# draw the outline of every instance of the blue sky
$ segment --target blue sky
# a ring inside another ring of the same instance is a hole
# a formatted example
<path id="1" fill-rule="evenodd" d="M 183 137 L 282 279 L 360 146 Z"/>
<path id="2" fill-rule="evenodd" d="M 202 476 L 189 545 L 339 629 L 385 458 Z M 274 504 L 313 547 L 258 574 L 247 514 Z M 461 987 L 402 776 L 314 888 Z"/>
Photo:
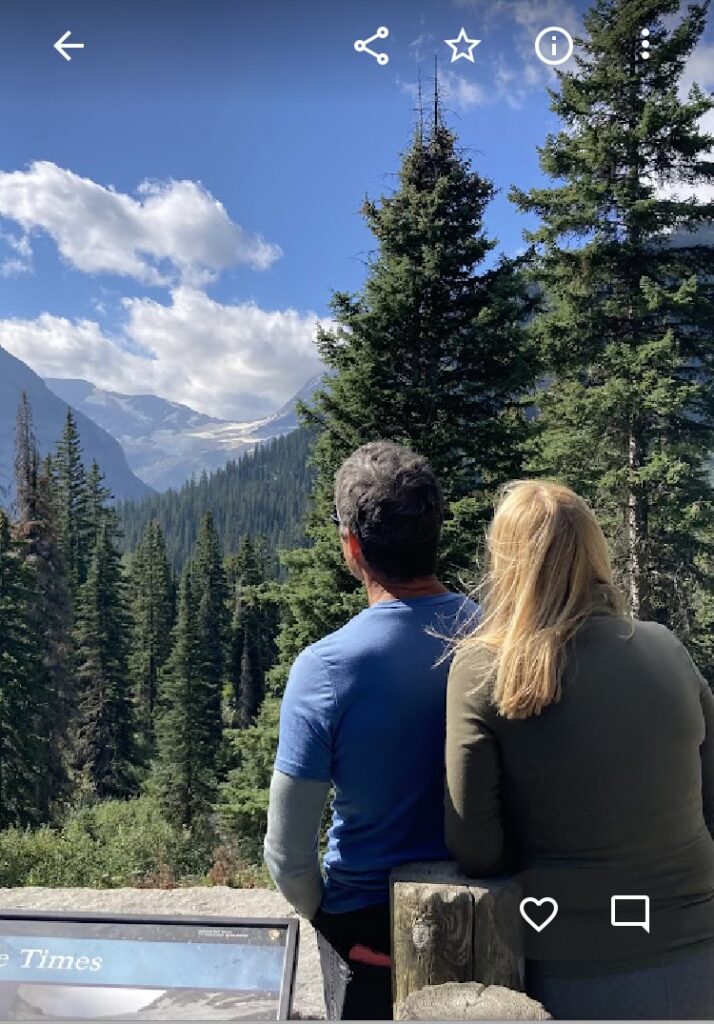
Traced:
<path id="1" fill-rule="evenodd" d="M 414 86 L 420 71 L 428 91 L 437 54 L 448 116 L 478 168 L 503 190 L 489 211 L 488 226 L 506 252 L 517 251 L 525 223 L 504 198 L 511 183 L 527 187 L 539 181 L 536 147 L 555 126 L 544 91 L 554 76 L 533 54 L 533 39 L 540 29 L 556 23 L 577 34 L 585 5 L 579 0 L 342 0 L 328 4 L 301 0 L 147 0 L 76 2 L 4 0 L 0 36 L 0 343 L 45 375 L 87 377 L 103 386 L 130 392 L 153 391 L 211 413 L 238 418 L 262 415 L 288 397 L 318 368 L 312 340 L 316 318 L 327 317 L 331 289 L 358 289 L 372 242 L 359 214 L 361 200 L 390 189 L 414 119 Z M 371 35 L 380 24 L 390 27 L 387 67 L 354 51 L 354 39 Z M 474 63 L 451 60 L 444 39 L 456 37 L 461 27 L 479 40 Z M 695 69 L 714 89 L 714 32 L 709 32 Z M 66 63 L 51 46 L 67 30 L 86 47 Z"/>

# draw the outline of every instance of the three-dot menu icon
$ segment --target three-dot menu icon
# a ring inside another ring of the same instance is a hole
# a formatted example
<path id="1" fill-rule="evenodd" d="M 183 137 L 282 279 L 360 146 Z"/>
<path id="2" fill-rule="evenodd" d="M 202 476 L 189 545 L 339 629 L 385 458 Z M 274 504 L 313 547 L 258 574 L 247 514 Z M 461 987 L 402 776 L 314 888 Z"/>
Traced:
<path id="1" fill-rule="evenodd" d="M 641 59 L 646 60 L 650 58 L 650 42 L 649 38 L 650 32 L 648 28 L 642 28 L 640 35 L 640 55 Z"/>

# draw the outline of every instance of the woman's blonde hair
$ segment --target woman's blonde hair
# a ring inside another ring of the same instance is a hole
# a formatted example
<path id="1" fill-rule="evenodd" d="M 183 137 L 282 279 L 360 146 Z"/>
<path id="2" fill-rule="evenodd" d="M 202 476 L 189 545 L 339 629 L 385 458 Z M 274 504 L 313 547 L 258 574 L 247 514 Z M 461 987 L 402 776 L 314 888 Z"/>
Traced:
<path id="1" fill-rule="evenodd" d="M 458 650 L 481 646 L 493 655 L 492 670 L 493 700 L 501 715 L 517 720 L 535 715 L 560 697 L 566 645 L 585 621 L 595 612 L 625 613 L 624 600 L 614 585 L 608 546 L 602 530 L 589 504 L 567 487 L 550 481 L 515 481 L 503 488 L 487 538 L 486 574 L 480 588 L 481 618 L 475 631 L 457 643 Z"/>

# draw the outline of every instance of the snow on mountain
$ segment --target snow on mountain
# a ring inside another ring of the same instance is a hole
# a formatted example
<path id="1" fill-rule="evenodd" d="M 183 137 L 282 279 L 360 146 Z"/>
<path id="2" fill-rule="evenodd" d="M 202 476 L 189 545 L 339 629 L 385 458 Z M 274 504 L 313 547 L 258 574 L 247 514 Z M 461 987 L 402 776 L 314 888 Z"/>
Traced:
<path id="1" fill-rule="evenodd" d="M 237 458 L 260 443 L 290 432 L 298 427 L 295 403 L 300 399 L 309 401 L 322 378 L 318 376 L 308 381 L 298 394 L 275 413 L 263 419 L 248 421 L 228 421 L 199 413 L 186 406 L 151 395 L 125 395 L 101 389 L 82 379 L 49 379 L 45 382 L 55 394 L 91 418 L 119 442 L 134 473 L 147 484 L 158 491 L 177 488 L 192 475 L 222 467 L 228 460 Z"/>

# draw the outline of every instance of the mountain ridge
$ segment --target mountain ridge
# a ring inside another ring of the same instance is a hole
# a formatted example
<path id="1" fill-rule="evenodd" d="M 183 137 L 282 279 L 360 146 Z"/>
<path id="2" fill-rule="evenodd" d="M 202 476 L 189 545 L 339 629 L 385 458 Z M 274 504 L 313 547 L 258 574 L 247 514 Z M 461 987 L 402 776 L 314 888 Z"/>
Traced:
<path id="1" fill-rule="evenodd" d="M 11 499 L 13 490 L 14 445 L 16 412 L 23 391 L 27 394 L 32 410 L 37 442 L 42 457 L 53 451 L 62 434 L 68 403 L 59 398 L 28 365 L 0 346 L 0 501 Z M 132 472 L 121 446 L 111 434 L 73 405 L 83 452 L 83 461 L 87 469 L 95 459 L 105 475 L 107 485 L 117 499 L 139 498 L 152 494 L 152 488 Z"/>
<path id="2" fill-rule="evenodd" d="M 80 409 L 116 439 L 124 451 L 132 471 L 153 489 L 160 492 L 179 487 L 195 475 L 220 469 L 230 460 L 238 458 L 258 445 L 291 432 L 299 427 L 295 406 L 298 400 L 309 400 L 323 377 L 319 374 L 309 380 L 297 394 L 275 412 L 261 419 L 230 421 L 198 412 L 185 405 L 150 394 L 128 395 L 100 388 L 81 378 L 48 378 L 45 383 L 59 397 Z"/>

